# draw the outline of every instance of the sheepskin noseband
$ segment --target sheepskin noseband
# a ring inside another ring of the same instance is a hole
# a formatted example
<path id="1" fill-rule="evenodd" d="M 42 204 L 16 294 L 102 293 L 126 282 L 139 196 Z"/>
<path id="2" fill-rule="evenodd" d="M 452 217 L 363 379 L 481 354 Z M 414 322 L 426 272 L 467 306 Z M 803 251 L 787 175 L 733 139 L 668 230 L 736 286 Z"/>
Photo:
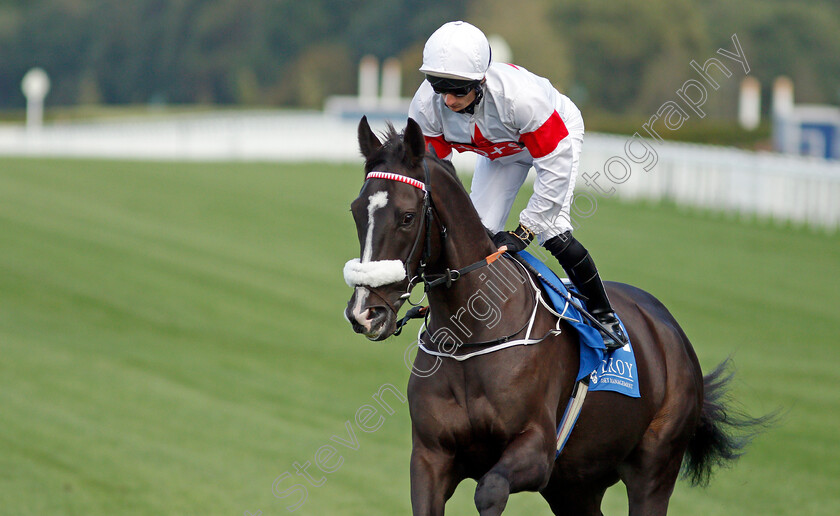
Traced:
<path id="1" fill-rule="evenodd" d="M 363 263 L 357 258 L 347 262 L 344 267 L 344 278 L 349 287 L 366 286 L 375 288 L 384 285 L 401 281 L 407 277 L 403 263 L 399 260 L 387 260 L 369 261 Z"/>

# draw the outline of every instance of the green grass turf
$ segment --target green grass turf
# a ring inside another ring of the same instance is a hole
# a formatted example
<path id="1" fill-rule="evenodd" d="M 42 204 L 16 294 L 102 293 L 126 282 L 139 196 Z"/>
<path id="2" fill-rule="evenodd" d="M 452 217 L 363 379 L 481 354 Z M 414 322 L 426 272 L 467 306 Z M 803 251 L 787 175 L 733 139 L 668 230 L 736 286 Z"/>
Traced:
<path id="1" fill-rule="evenodd" d="M 189 164 L 62 160 L 0 159 L 0 515 L 200 515 L 285 514 L 297 495 L 281 499 L 272 495 L 272 483 L 296 463 L 312 462 L 320 447 L 334 443 L 342 461 L 336 471 L 324 476 L 312 465 L 309 470 L 324 485 L 312 487 L 297 514 L 409 514 L 408 465 L 410 442 L 407 407 L 387 394 L 395 415 L 381 410 L 382 428 L 362 433 L 353 417 L 385 383 L 403 389 L 409 374 L 402 361 L 415 327 L 401 337 L 376 344 L 352 333 L 341 313 L 350 294 L 340 274 L 344 262 L 359 252 L 349 206 L 361 183 L 360 165 Z M 671 207 L 601 200 L 594 216 L 579 222 L 578 238 L 590 249 L 606 278 L 635 284 L 657 295 L 683 324 L 707 370 L 732 353 L 738 370 L 733 392 L 740 405 L 755 415 L 780 407 L 787 412 L 780 425 L 758 438 L 735 468 L 719 471 L 707 490 L 678 485 L 671 502 L 672 514 L 751 515 L 840 515 L 840 322 L 840 237 Z M 513 495 L 506 514 L 548 514 L 538 494 Z M 448 506 L 451 514 L 472 514 L 473 481 L 464 482 Z M 606 494 L 604 514 L 621 514 L 626 506 L 620 485 Z M 347 421 L 355 433 L 355 451 L 330 440 L 332 436 L 348 438 Z M 281 491 L 295 483 L 285 478 Z"/>

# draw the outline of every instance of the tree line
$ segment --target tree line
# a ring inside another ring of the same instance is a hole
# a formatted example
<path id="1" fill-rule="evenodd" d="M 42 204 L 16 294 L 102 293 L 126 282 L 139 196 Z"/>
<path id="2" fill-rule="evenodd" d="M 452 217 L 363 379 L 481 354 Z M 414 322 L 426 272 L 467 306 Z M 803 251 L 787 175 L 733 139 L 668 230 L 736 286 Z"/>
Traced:
<path id="1" fill-rule="evenodd" d="M 464 19 L 506 39 L 512 48 L 515 62 L 549 78 L 579 103 L 617 114 L 646 112 L 666 98 L 688 77 L 690 60 L 702 60 L 720 47 L 728 48 L 731 35 L 737 33 L 751 65 L 751 74 L 760 79 L 767 93 L 774 77 L 787 74 L 795 80 L 797 101 L 839 103 L 840 91 L 840 7 L 832 0 L 646 0 L 637 2 L 545 0 L 520 0 L 514 5 L 506 0 L 355 0 L 0 0 L 0 108 L 21 108 L 24 104 L 19 82 L 27 69 L 37 65 L 48 71 L 53 83 L 48 105 L 167 103 L 195 103 L 319 107 L 327 95 L 356 93 L 358 62 L 363 55 L 402 58 L 404 94 L 409 95 L 423 77 L 418 72 L 423 42 L 434 29 L 447 20 Z M 731 95 L 710 106 L 718 115 L 732 114 Z"/>

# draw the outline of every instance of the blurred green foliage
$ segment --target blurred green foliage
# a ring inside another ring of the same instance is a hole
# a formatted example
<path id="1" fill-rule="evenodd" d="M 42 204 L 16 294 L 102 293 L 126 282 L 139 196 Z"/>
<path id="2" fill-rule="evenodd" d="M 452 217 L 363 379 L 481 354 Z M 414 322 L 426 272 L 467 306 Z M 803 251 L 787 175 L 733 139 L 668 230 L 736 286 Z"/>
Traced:
<path id="1" fill-rule="evenodd" d="M 750 74 L 760 79 L 766 100 L 773 80 L 781 74 L 793 77 L 798 102 L 838 103 L 840 94 L 840 7 L 834 0 L 739 0 L 650 0 L 629 2 L 549 0 L 520 0 L 515 5 L 501 0 L 428 0 L 421 6 L 407 0 L 247 0 L 134 0 L 126 3 L 109 0 L 0 0 L 0 109 L 20 109 L 24 104 L 19 81 L 28 68 L 41 65 L 54 80 L 49 105 L 158 103 L 196 103 L 320 107 L 328 95 L 356 93 L 356 67 L 360 56 L 399 57 L 403 64 L 403 95 L 410 95 L 423 77 L 417 72 L 424 40 L 444 21 L 463 18 L 509 41 L 515 62 L 549 78 L 586 110 L 614 115 L 650 115 L 688 79 L 696 76 L 689 61 L 705 62 L 719 48 L 732 49 L 731 35 L 737 34 L 750 65 Z M 742 70 L 738 70 L 706 105 L 712 118 L 732 119 Z"/>
<path id="2" fill-rule="evenodd" d="M 88 103 L 197 103 L 319 106 L 326 94 L 355 93 L 357 60 L 368 52 L 384 59 L 428 36 L 444 19 L 463 18 L 464 1 L 428 0 L 419 14 L 409 0 L 364 0 L 357 2 L 335 0 L 134 0 L 125 3 L 108 0 L 36 0 L 28 2 L 0 0 L 0 108 L 22 107 L 24 102 L 19 83 L 26 70 L 37 65 L 47 70 L 54 85 L 47 102 L 55 106 Z"/>

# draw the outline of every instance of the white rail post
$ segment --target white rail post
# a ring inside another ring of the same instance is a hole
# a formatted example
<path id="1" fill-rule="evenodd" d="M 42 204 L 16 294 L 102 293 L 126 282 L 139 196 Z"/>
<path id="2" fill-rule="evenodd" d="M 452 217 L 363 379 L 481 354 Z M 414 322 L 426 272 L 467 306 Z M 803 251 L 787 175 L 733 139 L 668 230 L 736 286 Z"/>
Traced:
<path id="1" fill-rule="evenodd" d="M 50 89 L 50 82 L 48 76 L 44 70 L 36 67 L 29 70 L 24 76 L 21 83 L 21 88 L 27 100 L 26 121 L 27 130 L 33 132 L 40 130 L 43 123 L 43 112 L 44 100 Z"/>

